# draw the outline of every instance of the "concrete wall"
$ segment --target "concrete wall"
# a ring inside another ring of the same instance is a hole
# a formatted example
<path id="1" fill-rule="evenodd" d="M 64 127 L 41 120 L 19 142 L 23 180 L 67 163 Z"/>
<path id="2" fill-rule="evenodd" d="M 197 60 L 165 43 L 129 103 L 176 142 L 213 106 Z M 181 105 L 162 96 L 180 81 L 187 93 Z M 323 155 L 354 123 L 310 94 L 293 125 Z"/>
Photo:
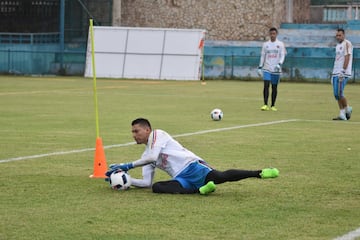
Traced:
<path id="1" fill-rule="evenodd" d="M 205 29 L 208 31 L 206 39 L 215 40 L 264 40 L 270 27 L 279 27 L 281 23 L 286 21 L 287 17 L 286 12 L 290 0 L 152 0 L 123 0 L 121 3 L 121 26 L 138 27 L 180 28 L 192 28 Z M 291 0 L 293 10 L 291 14 L 292 22 L 306 22 L 309 18 L 309 10 L 310 0 Z M 115 12 L 113 18 L 116 17 Z"/>
<path id="2" fill-rule="evenodd" d="M 113 0 L 113 8 L 112 17 L 113 15 L 112 22 L 112 26 L 121 26 L 121 0 Z"/>

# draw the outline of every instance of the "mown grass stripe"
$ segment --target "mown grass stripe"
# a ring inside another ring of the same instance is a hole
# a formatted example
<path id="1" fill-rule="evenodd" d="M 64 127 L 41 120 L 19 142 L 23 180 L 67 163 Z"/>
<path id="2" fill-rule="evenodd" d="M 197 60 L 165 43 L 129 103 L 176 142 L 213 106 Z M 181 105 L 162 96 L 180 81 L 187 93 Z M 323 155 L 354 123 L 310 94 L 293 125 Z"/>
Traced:
<path id="1" fill-rule="evenodd" d="M 172 137 L 180 137 L 196 135 L 209 133 L 216 132 L 225 131 L 243 128 L 256 127 L 284 123 L 296 121 L 298 120 L 294 119 L 289 119 L 287 120 L 283 120 L 260 123 L 243 125 L 241 125 L 224 128 L 212 129 L 194 132 L 175 135 Z M 94 148 L 84 148 L 86 149 L 81 149 L 48 153 L 42 154 L 32 155 L 28 156 L 24 156 L 0 160 L 0 163 L 4 163 L 9 162 L 26 160 L 47 157 L 52 156 L 63 155 L 93 151 L 96 149 Z M 127 143 L 104 146 L 104 149 L 108 149 L 118 147 L 122 147 L 137 144 L 134 142 L 129 142 Z"/>

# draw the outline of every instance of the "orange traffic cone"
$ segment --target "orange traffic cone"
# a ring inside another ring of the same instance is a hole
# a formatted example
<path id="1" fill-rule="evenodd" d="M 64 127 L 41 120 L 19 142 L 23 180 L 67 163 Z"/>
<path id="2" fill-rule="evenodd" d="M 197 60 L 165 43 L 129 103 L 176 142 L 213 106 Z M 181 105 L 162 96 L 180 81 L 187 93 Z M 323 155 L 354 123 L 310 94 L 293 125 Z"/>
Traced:
<path id="1" fill-rule="evenodd" d="M 94 173 L 88 177 L 95 178 L 106 178 L 106 176 L 105 174 L 107 170 L 107 166 L 105 156 L 102 140 L 99 136 L 96 140 L 96 146 L 94 160 Z"/>

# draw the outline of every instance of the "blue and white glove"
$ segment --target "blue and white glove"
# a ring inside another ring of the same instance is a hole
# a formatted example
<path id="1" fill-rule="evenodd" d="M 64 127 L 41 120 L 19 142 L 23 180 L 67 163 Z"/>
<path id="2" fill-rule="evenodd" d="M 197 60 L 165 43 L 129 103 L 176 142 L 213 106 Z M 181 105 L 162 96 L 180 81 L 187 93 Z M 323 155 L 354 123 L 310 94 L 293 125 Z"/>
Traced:
<path id="1" fill-rule="evenodd" d="M 280 63 L 276 65 L 274 69 L 276 73 L 277 72 L 281 72 L 281 64 Z"/>
<path id="2" fill-rule="evenodd" d="M 111 168 L 104 174 L 108 177 L 110 177 L 111 174 L 117 170 L 119 170 L 119 169 L 126 172 L 134 167 L 133 164 L 134 163 L 122 163 L 120 164 L 111 164 L 109 167 Z"/>
<path id="3" fill-rule="evenodd" d="M 262 71 L 262 67 L 259 66 L 257 70 L 257 73 L 259 77 L 261 77 L 263 73 Z"/>

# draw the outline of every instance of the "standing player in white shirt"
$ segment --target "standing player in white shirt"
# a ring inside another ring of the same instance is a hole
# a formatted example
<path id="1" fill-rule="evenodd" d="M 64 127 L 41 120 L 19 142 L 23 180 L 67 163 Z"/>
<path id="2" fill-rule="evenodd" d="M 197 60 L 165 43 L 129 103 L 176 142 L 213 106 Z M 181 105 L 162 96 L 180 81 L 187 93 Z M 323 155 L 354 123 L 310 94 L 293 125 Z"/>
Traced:
<path id="1" fill-rule="evenodd" d="M 185 148 L 178 142 L 172 138 L 169 134 L 162 130 L 156 129 L 152 130 L 150 122 L 146 119 L 142 118 L 137 118 L 132 123 L 132 134 L 137 144 L 145 144 L 146 147 L 140 159 L 130 163 L 120 164 L 114 164 L 110 165 L 110 170 L 105 174 L 109 177 L 112 172 L 119 170 L 127 171 L 133 168 L 142 166 L 142 179 L 131 179 L 132 185 L 136 187 L 152 187 L 153 192 L 158 193 L 180 193 L 184 194 L 199 193 L 204 195 L 215 191 L 216 185 L 214 184 L 219 184 L 230 181 L 237 181 L 247 178 L 274 178 L 279 175 L 279 171 L 275 168 L 267 168 L 256 171 L 232 169 L 224 171 L 218 171 L 211 167 L 201 158 Z M 158 168 L 168 173 L 173 178 L 170 180 L 153 183 L 155 168 Z"/>
<path id="2" fill-rule="evenodd" d="M 336 39 L 338 42 L 336 46 L 336 54 L 335 58 L 334 65 L 331 82 L 332 82 L 334 96 L 338 103 L 340 111 L 339 116 L 332 120 L 349 120 L 351 116 L 352 111 L 352 107 L 348 105 L 347 100 L 344 95 L 344 89 L 347 83 L 351 76 L 352 72 L 353 47 L 351 42 L 345 39 L 345 33 L 344 29 L 338 29 L 336 33 Z"/>
<path id="3" fill-rule="evenodd" d="M 277 111 L 275 104 L 277 96 L 277 87 L 279 83 L 280 79 L 280 75 L 282 71 L 281 67 L 285 60 L 286 50 L 283 42 L 277 40 L 277 36 L 278 32 L 276 28 L 270 28 L 269 33 L 271 39 L 264 43 L 262 47 L 260 63 L 259 62 L 258 72 L 259 76 L 263 75 L 264 85 L 263 92 L 264 104 L 260 109 L 264 111 L 270 110 Z M 268 104 L 269 90 L 270 82 L 272 87 L 271 100 L 271 105 L 269 108 Z"/>

